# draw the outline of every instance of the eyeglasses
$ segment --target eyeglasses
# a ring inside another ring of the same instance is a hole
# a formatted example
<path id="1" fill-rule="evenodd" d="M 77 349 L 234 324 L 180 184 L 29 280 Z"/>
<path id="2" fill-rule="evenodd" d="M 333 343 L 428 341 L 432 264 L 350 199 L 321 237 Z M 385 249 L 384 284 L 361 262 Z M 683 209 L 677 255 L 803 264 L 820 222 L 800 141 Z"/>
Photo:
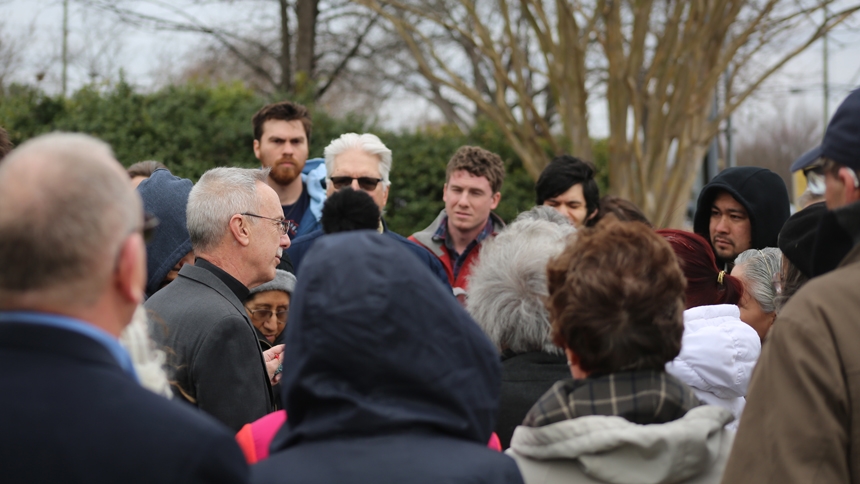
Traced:
<path id="1" fill-rule="evenodd" d="M 351 185 L 353 180 L 357 180 L 360 188 L 365 191 L 373 191 L 382 180 L 381 178 L 365 177 L 357 177 L 357 178 L 345 176 L 337 176 L 333 177 L 329 177 L 335 189 L 338 190 Z"/>
<path id="2" fill-rule="evenodd" d="M 264 309 L 250 310 L 249 308 L 248 312 L 250 313 L 253 320 L 259 323 L 264 323 L 270 320 L 270 319 L 274 313 L 276 317 L 279 324 L 285 324 L 287 320 L 288 310 L 285 309 L 275 312 L 269 309 Z"/>
<path id="3" fill-rule="evenodd" d="M 152 214 L 145 212 L 144 215 L 144 221 L 142 229 L 142 233 L 145 243 L 149 243 L 152 239 L 154 235 L 156 227 L 160 224 L 159 219 Z"/>
<path id="4" fill-rule="evenodd" d="M 255 214 L 251 213 L 242 213 L 239 215 L 254 217 L 269 220 L 277 223 L 281 235 L 287 235 L 289 227 L 288 221 L 280 219 L 276 219 Z"/>

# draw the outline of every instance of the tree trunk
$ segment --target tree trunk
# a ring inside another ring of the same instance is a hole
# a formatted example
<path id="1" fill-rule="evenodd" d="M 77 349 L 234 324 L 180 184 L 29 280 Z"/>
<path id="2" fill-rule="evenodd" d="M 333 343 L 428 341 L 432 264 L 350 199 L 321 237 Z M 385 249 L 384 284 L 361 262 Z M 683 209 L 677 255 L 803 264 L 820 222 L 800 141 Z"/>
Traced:
<path id="1" fill-rule="evenodd" d="M 281 22 L 281 48 L 279 62 L 281 70 L 281 75 L 279 85 L 279 89 L 284 92 L 291 92 L 292 84 L 291 42 L 291 36 L 289 22 L 289 4 L 287 0 L 279 0 L 279 11 Z"/>
<path id="2" fill-rule="evenodd" d="M 296 60 L 295 85 L 298 91 L 304 91 L 310 87 L 310 83 L 314 76 L 316 28 L 319 0 L 298 0 L 296 5 L 297 25 Z"/>

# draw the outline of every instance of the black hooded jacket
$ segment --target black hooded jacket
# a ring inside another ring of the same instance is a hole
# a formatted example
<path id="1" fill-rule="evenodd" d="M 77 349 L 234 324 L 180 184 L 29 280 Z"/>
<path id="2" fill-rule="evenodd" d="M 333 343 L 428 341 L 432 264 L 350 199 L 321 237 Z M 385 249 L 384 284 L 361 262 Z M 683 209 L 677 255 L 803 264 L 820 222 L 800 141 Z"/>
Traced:
<path id="1" fill-rule="evenodd" d="M 745 167 L 726 168 L 702 189 L 698 199 L 696 212 L 694 218 L 694 232 L 711 241 L 709 225 L 713 202 L 721 190 L 727 192 L 747 209 L 751 226 L 751 249 L 761 249 L 768 247 L 776 247 L 780 230 L 790 215 L 790 201 L 785 183 L 779 175 L 765 168 Z M 726 261 L 716 258 L 719 266 L 731 261 Z"/>
<path id="2" fill-rule="evenodd" d="M 315 249 L 306 256 L 292 303 L 285 337 L 283 395 L 288 420 L 273 440 L 270 457 L 253 468 L 253 482 L 332 483 L 522 483 L 515 461 L 486 447 L 495 424 L 500 388 L 501 369 L 497 352 L 483 332 L 426 267 L 400 243 L 368 230 L 323 236 L 317 240 Z"/>

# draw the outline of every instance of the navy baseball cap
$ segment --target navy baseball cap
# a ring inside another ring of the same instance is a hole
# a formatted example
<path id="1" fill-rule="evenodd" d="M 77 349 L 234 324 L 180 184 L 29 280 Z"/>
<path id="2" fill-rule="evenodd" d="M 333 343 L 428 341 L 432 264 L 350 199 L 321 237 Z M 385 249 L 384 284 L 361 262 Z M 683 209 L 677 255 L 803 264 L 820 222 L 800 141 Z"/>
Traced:
<path id="1" fill-rule="evenodd" d="M 851 92 L 837 109 L 826 130 L 821 146 L 821 156 L 834 161 L 839 164 L 850 168 L 856 171 L 860 171 L 860 89 Z"/>
<path id="2" fill-rule="evenodd" d="M 815 163 L 822 155 L 822 146 L 818 145 L 805 153 L 793 162 L 790 168 L 790 171 L 793 172 L 803 169 Z"/>

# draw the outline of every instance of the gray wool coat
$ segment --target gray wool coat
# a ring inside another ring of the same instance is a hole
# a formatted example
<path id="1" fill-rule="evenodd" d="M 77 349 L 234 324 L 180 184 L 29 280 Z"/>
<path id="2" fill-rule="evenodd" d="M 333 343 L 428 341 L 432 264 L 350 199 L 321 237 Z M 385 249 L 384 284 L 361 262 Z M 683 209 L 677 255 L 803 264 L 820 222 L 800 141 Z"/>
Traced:
<path id="1" fill-rule="evenodd" d="M 208 270 L 187 264 L 181 268 L 178 278 L 146 300 L 145 307 L 154 323 L 154 338 L 168 355 L 168 369 L 171 379 L 176 382 L 173 389 L 176 396 L 190 402 L 222 422 L 235 431 L 274 410 L 274 400 L 261 349 L 254 330 L 241 301 L 220 279 Z"/>

